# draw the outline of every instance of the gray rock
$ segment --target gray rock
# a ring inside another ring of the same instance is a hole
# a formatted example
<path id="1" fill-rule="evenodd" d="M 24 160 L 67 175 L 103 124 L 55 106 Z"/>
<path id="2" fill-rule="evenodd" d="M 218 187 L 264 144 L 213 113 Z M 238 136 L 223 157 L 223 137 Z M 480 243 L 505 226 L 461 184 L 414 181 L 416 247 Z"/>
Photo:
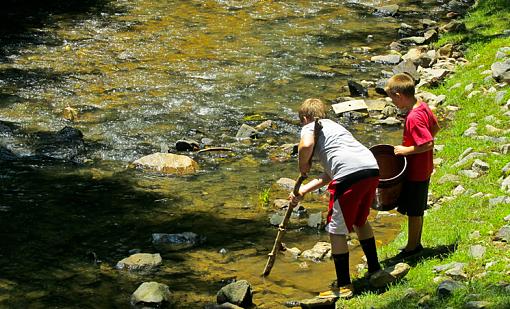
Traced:
<path id="1" fill-rule="evenodd" d="M 506 215 L 508 216 L 504 217 L 504 221 L 509 222 L 510 220 L 510 215 Z"/>
<path id="2" fill-rule="evenodd" d="M 453 197 L 454 196 L 458 196 L 466 192 L 466 190 L 462 185 L 458 185 L 452 192 Z"/>
<path id="3" fill-rule="evenodd" d="M 318 261 L 322 260 L 331 249 L 331 244 L 327 242 L 317 242 L 312 249 L 306 250 L 302 252 L 301 256 L 306 259 L 308 259 L 314 261 Z"/>
<path id="4" fill-rule="evenodd" d="M 389 54 L 391 55 L 383 55 L 375 56 L 371 57 L 371 61 L 374 62 L 378 63 L 391 64 L 395 65 L 399 63 L 401 60 L 401 56 L 399 55 Z"/>
<path id="5" fill-rule="evenodd" d="M 459 176 L 450 174 L 447 174 L 443 176 L 438 180 L 438 184 L 444 184 L 450 182 L 456 184 L 456 183 L 460 183 L 461 179 Z"/>
<path id="6" fill-rule="evenodd" d="M 502 169 L 502 173 L 505 177 L 505 175 L 509 175 L 510 173 L 510 162 L 508 162 Z"/>
<path id="7" fill-rule="evenodd" d="M 257 138 L 259 134 L 258 130 L 257 130 L 253 127 L 250 126 L 246 124 L 242 124 L 238 131 L 236 135 L 236 138 L 240 139 L 253 138 Z"/>
<path id="8" fill-rule="evenodd" d="M 489 201 L 489 206 L 492 206 L 500 204 L 510 204 L 510 197 L 504 196 L 497 196 L 499 197 L 491 198 Z"/>
<path id="9" fill-rule="evenodd" d="M 151 306 L 160 306 L 164 302 L 169 302 L 171 295 L 169 289 L 167 285 L 156 282 L 144 282 L 134 292 L 131 297 L 131 303 L 134 307 L 134 305 L 141 304 Z"/>
<path id="10" fill-rule="evenodd" d="M 502 62 L 496 62 L 491 65 L 492 75 L 492 76 L 496 81 L 500 82 L 504 81 L 505 82 L 509 82 L 510 80 L 510 59 L 508 59 Z"/>
<path id="11" fill-rule="evenodd" d="M 480 245 L 474 245 L 470 247 L 469 252 L 469 256 L 473 257 L 475 259 L 479 259 L 483 257 L 486 251 L 486 249 L 484 246 Z"/>
<path id="12" fill-rule="evenodd" d="M 335 305 L 337 299 L 336 297 L 326 298 L 322 298 L 316 297 L 314 298 L 302 300 L 299 302 L 302 309 L 303 308 L 309 309 L 322 308 L 330 308 Z"/>
<path id="13" fill-rule="evenodd" d="M 464 309 L 480 309 L 487 308 L 491 306 L 491 303 L 490 303 L 486 301 L 469 301 L 464 305 Z"/>
<path id="14" fill-rule="evenodd" d="M 487 163 L 481 160 L 477 159 L 476 158 L 472 165 L 472 170 L 479 173 L 486 173 L 489 171 L 490 167 Z"/>
<path id="15" fill-rule="evenodd" d="M 494 240 L 499 241 L 501 241 L 510 242 L 510 225 L 505 225 L 499 230 L 495 236 Z"/>
<path id="16" fill-rule="evenodd" d="M 495 102 L 496 104 L 500 104 L 502 103 L 505 96 L 507 92 L 506 90 L 502 91 L 498 91 L 495 96 Z"/>
<path id="17" fill-rule="evenodd" d="M 388 118 L 380 120 L 379 119 L 376 123 L 380 124 L 389 125 L 400 125 L 401 123 L 402 122 L 398 119 L 394 117 L 388 117 Z"/>
<path id="18" fill-rule="evenodd" d="M 424 37 L 412 36 L 410 37 L 406 37 L 399 40 L 401 43 L 405 44 L 409 44 L 420 45 L 425 43 L 426 42 L 426 38 Z"/>
<path id="19" fill-rule="evenodd" d="M 449 297 L 453 294 L 455 290 L 462 288 L 463 286 L 462 284 L 456 281 L 450 280 L 446 280 L 442 282 L 438 285 L 437 291 L 437 295 L 441 298 Z"/>
<path id="20" fill-rule="evenodd" d="M 503 154 L 509 154 L 510 152 L 510 144 L 504 144 L 499 147 L 499 151 Z"/>
<path id="21" fill-rule="evenodd" d="M 162 262 L 162 259 L 159 253 L 154 254 L 146 253 L 137 253 L 123 259 L 116 264 L 116 269 L 125 269 L 135 271 L 147 271 L 159 266 Z"/>
<path id="22" fill-rule="evenodd" d="M 470 153 L 460 160 L 454 164 L 453 163 L 453 167 L 460 167 L 464 166 L 470 162 L 472 160 L 481 157 L 487 156 L 487 154 L 486 153 L 474 152 L 472 153 Z"/>
<path id="23" fill-rule="evenodd" d="M 226 303 L 226 302 L 246 308 L 252 305 L 252 298 L 253 298 L 251 286 L 248 281 L 244 280 L 240 280 L 229 284 L 223 287 L 218 291 L 217 296 L 217 303 L 220 304 Z"/>
<path id="24" fill-rule="evenodd" d="M 296 181 L 292 179 L 288 178 L 280 178 L 277 182 L 276 184 L 286 190 L 293 190 L 294 187 L 296 183 Z"/>
<path id="25" fill-rule="evenodd" d="M 473 152 L 474 149 L 472 147 L 468 147 L 468 148 L 464 150 L 464 152 L 460 155 L 458 159 L 461 160 L 469 154 Z"/>
<path id="26" fill-rule="evenodd" d="M 376 13 L 386 16 L 393 16 L 397 14 L 399 9 L 399 6 L 396 4 L 392 4 L 394 5 L 387 5 L 381 6 L 376 8 Z"/>
<path id="27" fill-rule="evenodd" d="M 471 179 L 475 179 L 479 177 L 481 175 L 477 172 L 472 170 L 461 170 L 457 173 L 460 175 L 467 177 Z"/>
<path id="28" fill-rule="evenodd" d="M 500 187 L 501 189 L 502 190 L 510 193 L 510 175 L 506 177 L 502 182 Z"/>

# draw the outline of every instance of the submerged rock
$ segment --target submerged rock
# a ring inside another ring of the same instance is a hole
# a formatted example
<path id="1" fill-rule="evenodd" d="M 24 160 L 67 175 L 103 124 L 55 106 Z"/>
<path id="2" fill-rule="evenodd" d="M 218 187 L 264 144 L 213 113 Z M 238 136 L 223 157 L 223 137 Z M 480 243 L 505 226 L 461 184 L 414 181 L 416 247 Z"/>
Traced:
<path id="1" fill-rule="evenodd" d="M 169 247 L 172 249 L 176 250 L 190 248 L 197 245 L 202 243 L 205 241 L 205 237 L 197 235 L 196 233 L 190 232 L 185 232 L 177 234 L 153 233 L 152 236 L 152 243 L 158 245 L 165 245 L 165 247 Z"/>

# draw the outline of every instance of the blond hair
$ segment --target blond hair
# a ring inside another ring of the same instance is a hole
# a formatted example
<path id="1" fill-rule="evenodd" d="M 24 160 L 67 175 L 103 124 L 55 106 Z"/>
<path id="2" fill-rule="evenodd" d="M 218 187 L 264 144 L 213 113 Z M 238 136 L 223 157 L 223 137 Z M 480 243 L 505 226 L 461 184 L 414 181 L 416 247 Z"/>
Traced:
<path id="1" fill-rule="evenodd" d="M 390 94 L 394 94 L 399 93 L 405 96 L 410 97 L 414 97 L 415 93 L 415 83 L 413 79 L 409 74 L 403 73 L 398 73 L 390 78 L 387 82 L 385 89 L 386 93 Z"/>
<path id="2" fill-rule="evenodd" d="M 301 105 L 299 109 L 299 117 L 302 121 L 303 120 L 305 116 L 308 120 L 312 120 L 316 118 L 322 119 L 326 117 L 326 106 L 320 99 L 314 98 L 309 98 L 304 101 Z"/>

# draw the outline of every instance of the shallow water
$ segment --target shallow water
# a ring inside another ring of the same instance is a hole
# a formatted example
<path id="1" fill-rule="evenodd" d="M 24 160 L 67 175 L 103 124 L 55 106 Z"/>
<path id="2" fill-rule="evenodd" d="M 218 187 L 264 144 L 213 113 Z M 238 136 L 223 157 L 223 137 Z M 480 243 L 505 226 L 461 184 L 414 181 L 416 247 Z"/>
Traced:
<path id="1" fill-rule="evenodd" d="M 16 308 L 125 308 L 133 291 L 145 280 L 166 283 L 172 292 L 176 308 L 196 308 L 215 301 L 215 294 L 221 286 L 233 279 L 246 279 L 253 285 L 255 304 L 262 308 L 277 308 L 288 300 L 307 298 L 328 287 L 335 274 L 331 262 L 316 263 L 279 256 L 270 276 L 264 280 L 260 277 L 277 230 L 269 225 L 269 217 L 276 209 L 260 205 L 259 194 L 271 186 L 270 199 L 285 198 L 287 193 L 272 186 L 281 177 L 295 178 L 296 159 L 282 162 L 271 160 L 265 147 L 297 142 L 299 129 L 296 119 L 296 108 L 305 97 L 321 97 L 327 101 L 347 94 L 346 80 L 376 80 L 384 66 L 370 63 L 367 59 L 379 53 L 394 39 L 400 22 L 424 17 L 411 11 L 427 4 L 391 0 L 405 6 L 407 13 L 397 19 L 370 13 L 356 1 L 101 1 L 78 12 L 61 10 L 49 15 L 39 24 L 3 34 L 0 70 L 0 121 L 17 125 L 22 137 L 0 136 L 0 144 L 25 159 L 1 164 L 0 237 L 0 306 Z M 172 145 L 181 138 L 212 139 L 212 146 L 235 147 L 235 152 L 191 154 L 199 163 L 201 171 L 195 176 L 173 177 L 128 168 L 129 162 Z M 74 163 L 28 158 L 35 153 L 31 139 L 35 133 L 60 130 L 66 124 L 83 131 L 86 145 L 85 159 Z M 115 264 L 133 249 L 163 255 L 163 265 L 158 271 L 148 274 L 123 273 L 114 269 Z M 165 251 L 151 245 L 151 233 L 179 233 L 190 231 L 206 237 L 205 243 L 191 250 Z M 338 119 L 366 145 L 399 142 L 400 130 Z M 325 231 L 306 227 L 306 221 L 293 221 L 284 241 L 290 247 L 311 248 L 318 240 L 328 240 Z M 234 137 L 242 122 L 255 125 L 266 119 L 275 121 L 277 128 L 265 133 L 257 140 L 238 142 Z M 385 217 L 375 220 L 375 210 L 371 217 L 381 244 L 390 241 L 399 229 L 400 218 Z M 325 203 L 317 197 L 304 202 L 310 213 L 325 211 Z M 61 117 L 65 106 L 75 107 L 80 117 L 73 124 Z M 362 254 L 359 248 L 354 248 L 351 261 L 353 271 Z M 371 47 L 370 51 L 360 51 L 363 46 Z"/>

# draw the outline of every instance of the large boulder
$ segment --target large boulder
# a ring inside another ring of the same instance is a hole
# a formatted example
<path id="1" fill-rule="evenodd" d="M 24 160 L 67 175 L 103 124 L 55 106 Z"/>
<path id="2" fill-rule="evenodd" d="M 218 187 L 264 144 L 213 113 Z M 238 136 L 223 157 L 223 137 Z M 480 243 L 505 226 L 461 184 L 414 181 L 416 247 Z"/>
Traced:
<path id="1" fill-rule="evenodd" d="M 156 153 L 149 155 L 145 156 L 133 162 L 136 167 L 146 168 L 160 172 L 170 174 L 182 175 L 191 174 L 195 173 L 198 169 L 198 163 L 189 157 L 183 155 L 179 155 L 167 153 Z"/>

